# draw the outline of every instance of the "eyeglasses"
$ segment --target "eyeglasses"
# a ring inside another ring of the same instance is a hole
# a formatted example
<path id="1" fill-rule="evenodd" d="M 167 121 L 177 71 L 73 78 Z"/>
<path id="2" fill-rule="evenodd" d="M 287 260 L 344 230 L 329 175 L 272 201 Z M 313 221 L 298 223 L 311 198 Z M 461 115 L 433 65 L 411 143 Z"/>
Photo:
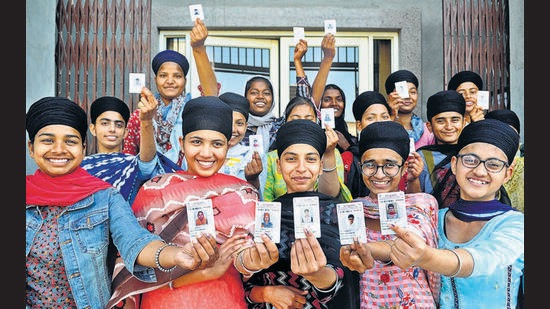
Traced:
<path id="1" fill-rule="evenodd" d="M 387 176 L 389 177 L 393 177 L 397 175 L 400 169 L 403 165 L 401 165 L 394 163 L 386 163 L 382 165 L 376 165 L 375 163 L 371 162 L 365 162 L 361 164 L 361 170 L 364 175 L 368 177 L 372 176 L 376 174 L 379 168 L 382 168 L 382 172 Z"/>
<path id="2" fill-rule="evenodd" d="M 490 158 L 486 160 L 481 160 L 477 155 L 473 154 L 460 154 L 456 156 L 456 157 L 461 159 L 462 165 L 467 168 L 473 169 L 483 163 L 487 171 L 493 173 L 498 173 L 502 171 L 504 167 L 508 167 L 509 165 L 508 163 L 502 160 L 495 158 Z"/>

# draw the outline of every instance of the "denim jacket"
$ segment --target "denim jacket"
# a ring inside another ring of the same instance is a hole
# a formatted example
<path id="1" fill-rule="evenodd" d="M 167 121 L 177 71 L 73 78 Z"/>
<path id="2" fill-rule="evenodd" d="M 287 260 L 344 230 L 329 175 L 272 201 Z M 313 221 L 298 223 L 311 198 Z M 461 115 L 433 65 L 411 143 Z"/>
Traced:
<path id="1" fill-rule="evenodd" d="M 106 264 L 108 243 L 110 234 L 128 270 L 141 280 L 147 282 L 156 282 L 156 277 L 153 268 L 137 265 L 136 260 L 142 249 L 150 242 L 154 240 L 160 240 L 159 236 L 149 232 L 139 224 L 128 203 L 116 189 L 108 188 L 99 191 L 67 207 L 65 211 L 58 217 L 58 236 L 68 278 L 73 296 L 78 308 L 97 308 L 104 309 L 111 295 L 111 281 Z M 26 257 L 28 255 L 36 235 L 43 223 L 39 207 L 35 205 L 26 205 Z"/>

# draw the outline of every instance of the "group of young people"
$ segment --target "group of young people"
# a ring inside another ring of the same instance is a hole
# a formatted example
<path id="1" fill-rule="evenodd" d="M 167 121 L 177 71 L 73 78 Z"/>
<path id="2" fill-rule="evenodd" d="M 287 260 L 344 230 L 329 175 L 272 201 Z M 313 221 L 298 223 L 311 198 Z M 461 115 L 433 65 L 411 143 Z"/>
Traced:
<path id="1" fill-rule="evenodd" d="M 170 50 L 161 51 L 151 60 L 157 94 L 144 87 L 136 110 L 130 113 L 126 103 L 114 97 L 100 97 L 90 104 L 90 116 L 74 101 L 61 97 L 45 97 L 32 104 L 26 115 L 29 153 L 39 168 L 26 178 L 26 308 L 448 308 L 519 308 L 522 304 L 524 259 L 523 200 L 515 187 L 504 187 L 518 173 L 519 121 L 513 111 L 480 112 L 474 94 L 484 86 L 477 72 L 461 71 L 450 80 L 448 88 L 428 97 L 426 122 L 413 112 L 418 100 L 418 78 L 409 70 L 399 70 L 389 75 L 385 84 L 387 98 L 375 91 L 362 92 L 352 104 L 358 134 L 350 134 L 344 119 L 345 95 L 339 86 L 326 83 L 336 51 L 334 34 L 326 34 L 321 44 L 323 57 L 317 76 L 310 86 L 300 61 L 307 50 L 307 41 L 301 39 L 295 49 L 297 95 L 289 102 L 282 117 L 274 117 L 273 87 L 268 78 L 256 76 L 247 81 L 243 95 L 220 90 L 204 46 L 208 31 L 199 18 L 191 31 L 191 44 L 203 94 L 195 99 L 184 92 L 189 63 L 184 55 Z M 365 220 L 367 243 L 355 238 L 353 244 L 341 246 L 336 205 L 352 201 L 362 203 Z M 378 194 L 404 191 L 407 226 L 390 225 L 392 233 L 382 233 Z M 254 242 L 256 204 L 265 201 L 280 203 L 280 241 L 276 243 L 264 233 Z M 319 207 L 320 237 L 307 227 L 300 238 L 295 233 L 294 201 L 306 197 L 315 200 Z M 188 217 L 187 207 L 206 202 L 212 206 L 215 233 L 193 231 L 196 217 Z M 320 108 L 334 108 L 336 127 L 321 128 Z M 86 155 L 88 129 L 97 144 L 97 154 Z M 400 81 L 407 81 L 409 96 L 403 99 L 393 86 Z M 262 135 L 262 151 L 250 146 L 252 135 Z"/>

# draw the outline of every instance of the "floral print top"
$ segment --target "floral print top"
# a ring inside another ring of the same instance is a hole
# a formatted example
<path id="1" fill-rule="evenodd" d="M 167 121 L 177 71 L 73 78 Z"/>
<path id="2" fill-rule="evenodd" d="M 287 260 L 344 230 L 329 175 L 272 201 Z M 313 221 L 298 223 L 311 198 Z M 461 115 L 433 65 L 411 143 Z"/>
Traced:
<path id="1" fill-rule="evenodd" d="M 419 308 L 436 308 L 439 297 L 440 283 L 440 275 L 414 267 L 403 270 L 391 263 L 387 264 L 379 261 L 375 261 L 375 266 L 362 274 L 360 283 L 361 299 L 361 308 L 378 309 L 400 308 L 404 309 Z M 434 197 L 425 193 L 405 194 L 408 226 L 423 237 L 430 246 L 437 247 L 438 239 L 437 231 L 438 205 Z M 365 217 L 375 219 L 379 219 L 378 202 L 370 197 L 362 197 L 353 200 L 363 202 Z M 380 231 L 367 229 L 367 242 L 390 240 L 395 239 L 394 235 L 382 235 Z"/>

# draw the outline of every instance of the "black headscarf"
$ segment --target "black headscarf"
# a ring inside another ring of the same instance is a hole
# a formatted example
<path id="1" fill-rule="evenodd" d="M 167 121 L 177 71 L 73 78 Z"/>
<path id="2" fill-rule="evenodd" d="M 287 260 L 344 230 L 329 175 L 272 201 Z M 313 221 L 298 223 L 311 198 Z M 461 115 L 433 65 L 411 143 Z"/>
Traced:
<path id="1" fill-rule="evenodd" d="M 127 125 L 130 115 L 130 111 L 127 104 L 121 100 L 115 97 L 111 96 L 104 96 L 98 98 L 92 102 L 90 109 L 90 113 L 91 123 L 95 124 L 97 117 L 103 113 L 107 111 L 112 111 L 117 112 L 121 115 L 124 120 L 126 125 Z"/>
<path id="2" fill-rule="evenodd" d="M 278 156 L 280 157 L 284 150 L 290 146 L 296 144 L 307 144 L 312 146 L 318 151 L 320 156 L 322 156 L 326 148 L 326 134 L 320 126 L 311 120 L 301 119 L 297 119 L 285 123 L 280 127 L 277 133 L 275 144 L 277 147 Z"/>
<path id="3" fill-rule="evenodd" d="M 185 105 L 182 114 L 182 130 L 183 136 L 191 132 L 199 130 L 210 130 L 220 132 L 226 137 L 228 142 L 231 139 L 233 122 L 232 117 L 232 109 L 225 103 L 216 96 L 201 96 L 190 100 Z"/>
<path id="4" fill-rule="evenodd" d="M 380 104 L 384 105 L 387 109 L 389 114 L 391 113 L 391 109 L 389 105 L 383 95 L 376 91 L 366 91 L 357 96 L 353 103 L 352 108 L 353 113 L 356 121 L 361 121 L 363 115 L 366 110 L 372 105 L 376 104 Z"/>
<path id="5" fill-rule="evenodd" d="M 483 88 L 483 82 L 479 74 L 476 73 L 472 71 L 466 71 L 461 71 L 455 74 L 451 79 L 448 84 L 447 90 L 456 90 L 460 85 L 461 84 L 465 82 L 471 82 L 475 84 L 478 88 L 480 90 L 484 89 Z"/>
<path id="6" fill-rule="evenodd" d="M 71 127 L 78 131 L 80 134 L 83 144 L 85 143 L 87 130 L 87 116 L 85 111 L 76 103 L 64 97 L 44 97 L 31 105 L 26 115 L 26 128 L 30 141 L 34 142 L 35 134 L 42 128 L 49 125 L 66 125 Z"/>
<path id="7" fill-rule="evenodd" d="M 409 135 L 402 125 L 396 122 L 390 121 L 382 121 L 378 122 L 374 122 L 363 129 L 360 134 L 359 145 L 359 152 L 361 157 L 365 151 L 374 148 L 385 148 L 393 150 L 400 155 L 403 159 L 404 162 L 409 155 L 410 145 Z"/>
<path id="8" fill-rule="evenodd" d="M 395 82 L 405 81 L 408 82 L 413 83 L 417 89 L 419 84 L 417 76 L 410 71 L 406 70 L 402 69 L 404 70 L 399 70 L 392 73 L 388 76 L 385 82 L 385 85 L 386 93 L 389 94 L 395 89 Z"/>
<path id="9" fill-rule="evenodd" d="M 463 116 L 465 115 L 466 105 L 464 97 L 459 93 L 454 90 L 444 90 L 436 93 L 429 97 L 427 103 L 427 119 L 431 122 L 432 118 L 437 115 L 444 112 L 457 112 Z"/>
<path id="10" fill-rule="evenodd" d="M 478 142 L 487 143 L 495 146 L 502 150 L 505 154 L 507 156 L 508 164 L 511 164 L 519 147 L 519 134 L 508 124 L 496 119 L 485 119 L 468 124 L 465 128 L 464 128 L 459 137 L 457 145 L 459 151 L 469 144 Z"/>
<path id="11" fill-rule="evenodd" d="M 516 113 L 511 110 L 505 109 L 497 109 L 499 110 L 494 110 L 489 112 L 485 115 L 485 119 L 494 119 L 502 121 L 506 123 L 516 129 L 517 132 L 520 133 L 520 121 Z"/>
<path id="12" fill-rule="evenodd" d="M 248 122 L 249 115 L 249 111 L 250 105 L 247 99 L 243 96 L 239 94 L 232 92 L 225 92 L 219 96 L 219 100 L 220 99 L 224 102 L 231 107 L 232 110 L 241 113 L 245 118 Z"/>

